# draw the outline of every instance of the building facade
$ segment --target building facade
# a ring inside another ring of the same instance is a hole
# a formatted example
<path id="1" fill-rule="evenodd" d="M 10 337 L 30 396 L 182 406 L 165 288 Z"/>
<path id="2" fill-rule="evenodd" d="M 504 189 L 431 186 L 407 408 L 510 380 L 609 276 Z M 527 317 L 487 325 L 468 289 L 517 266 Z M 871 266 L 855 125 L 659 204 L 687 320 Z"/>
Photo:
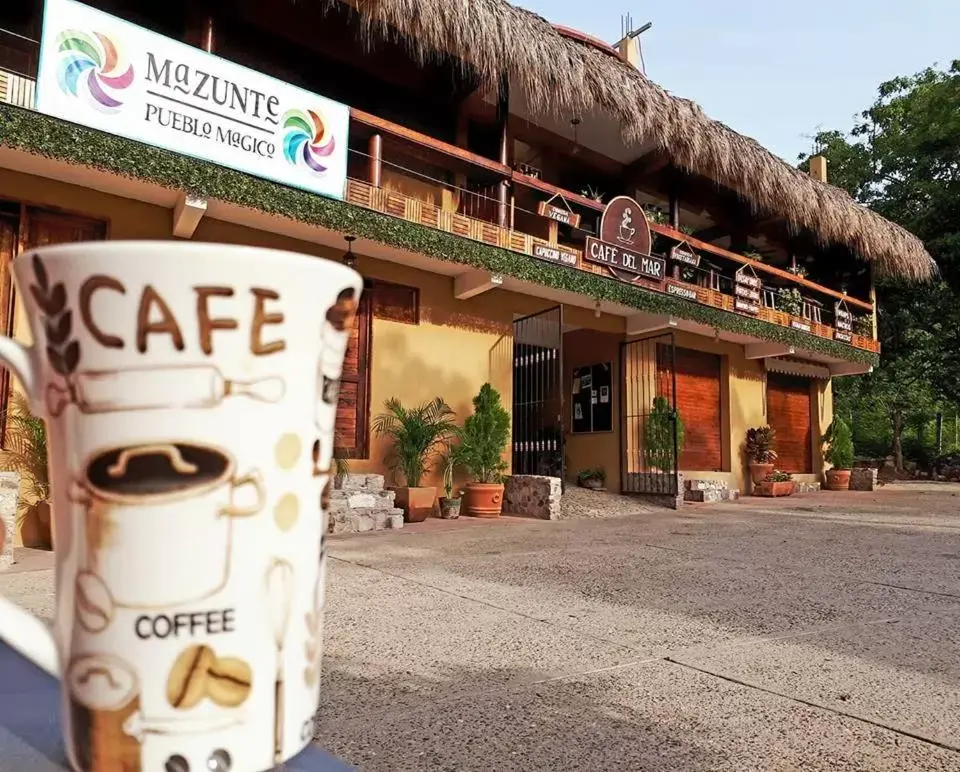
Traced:
<path id="1" fill-rule="evenodd" d="M 832 419 L 831 379 L 866 372 L 879 360 L 873 279 L 925 280 L 937 270 L 919 240 L 827 185 L 823 159 L 801 172 L 652 83 L 636 67 L 636 40 L 610 46 L 497 0 L 423 0 L 412 17 L 401 0 L 371 3 L 246 0 L 234 3 L 32 0 L 0 9 L 0 324 L 22 341 L 30 338 L 8 268 L 13 256 L 43 244 L 95 239 L 185 239 L 274 247 L 332 260 L 353 259 L 368 282 L 341 382 L 337 451 L 355 471 L 383 472 L 385 447 L 370 431 L 371 417 L 394 395 L 410 406 L 440 395 L 463 417 L 483 382 L 493 383 L 513 412 L 512 471 L 574 478 L 582 468 L 603 466 L 610 490 L 668 494 L 673 474 L 745 488 L 744 434 L 751 426 L 775 426 L 782 468 L 813 482 L 825 468 L 818 439 Z M 301 139 L 265 133 L 260 118 L 297 129 L 296 115 L 274 113 L 273 92 L 326 102 L 344 124 L 332 134 L 304 106 Z M 292 165 L 342 161 L 344 169 L 319 188 L 263 162 L 285 154 Z M 655 433 L 674 414 L 684 423 L 683 445 L 653 448 Z M 108 100 L 92 112 L 82 94 Z M 76 31 L 89 35 L 89 45 L 69 42 Z M 78 23 L 59 31 L 64 14 Z M 3 400 L 15 383 L 0 385 Z"/>

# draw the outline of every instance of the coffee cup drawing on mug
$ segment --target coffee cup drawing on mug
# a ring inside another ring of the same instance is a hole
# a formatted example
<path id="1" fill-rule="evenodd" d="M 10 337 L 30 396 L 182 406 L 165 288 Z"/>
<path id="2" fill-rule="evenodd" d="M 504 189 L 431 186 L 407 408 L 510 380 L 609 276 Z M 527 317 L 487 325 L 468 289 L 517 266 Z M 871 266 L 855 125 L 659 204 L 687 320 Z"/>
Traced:
<path id="1" fill-rule="evenodd" d="M 62 682 L 62 712 L 67 754 L 74 772 L 190 772 L 210 768 L 232 772 L 263 772 L 294 757 L 311 738 L 308 728 L 319 701 L 325 541 L 339 381 L 364 281 L 356 272 L 330 260 L 255 248 L 179 242 L 108 242 L 45 247 L 13 260 L 13 269 L 34 342 L 32 348 L 0 335 L 0 359 L 17 377 L 33 412 L 47 421 L 58 594 L 52 630 L 0 597 L 0 637 Z"/>
<path id="2" fill-rule="evenodd" d="M 202 600 L 222 590 L 229 578 L 232 519 L 257 515 L 263 508 L 266 495 L 260 474 L 256 470 L 237 476 L 235 459 L 223 449 L 188 441 L 167 441 L 113 448 L 96 452 L 83 465 L 83 478 L 76 480 L 70 498 L 86 509 L 84 568 L 102 580 L 116 605 L 129 608 L 156 609 Z M 191 567 L 191 571 L 169 573 L 169 556 L 156 547 L 165 540 L 178 544 L 179 559 Z M 234 495 L 245 487 L 253 490 L 256 499 L 244 506 L 234 503 Z M 131 578 L 126 567 L 132 558 L 143 569 Z"/>

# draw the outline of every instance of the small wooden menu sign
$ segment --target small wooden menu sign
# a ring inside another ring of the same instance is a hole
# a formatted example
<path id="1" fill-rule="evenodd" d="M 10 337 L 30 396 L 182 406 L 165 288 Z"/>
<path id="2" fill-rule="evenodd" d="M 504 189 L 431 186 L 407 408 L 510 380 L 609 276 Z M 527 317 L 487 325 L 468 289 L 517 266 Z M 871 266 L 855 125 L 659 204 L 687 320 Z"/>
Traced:
<path id="1" fill-rule="evenodd" d="M 750 315 L 758 315 L 760 310 L 762 284 L 751 266 L 745 265 L 736 271 L 734 288 L 735 300 L 735 310 Z"/>

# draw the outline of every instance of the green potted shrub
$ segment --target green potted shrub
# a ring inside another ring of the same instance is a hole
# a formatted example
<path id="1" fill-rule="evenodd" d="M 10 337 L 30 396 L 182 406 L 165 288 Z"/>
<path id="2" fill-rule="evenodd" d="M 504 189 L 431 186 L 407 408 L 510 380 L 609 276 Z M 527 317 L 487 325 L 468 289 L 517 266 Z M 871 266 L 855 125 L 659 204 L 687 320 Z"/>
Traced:
<path id="1" fill-rule="evenodd" d="M 587 468 L 580 471 L 577 478 L 579 486 L 587 488 L 597 490 L 604 488 L 606 477 L 606 473 L 604 467 L 597 467 L 595 468 Z"/>
<path id="2" fill-rule="evenodd" d="M 745 451 L 749 465 L 751 481 L 756 486 L 766 479 L 768 475 L 774 471 L 774 463 L 778 457 L 773 448 L 776 436 L 775 431 L 770 425 L 748 429 L 746 434 Z"/>
<path id="3" fill-rule="evenodd" d="M 833 467 L 825 472 L 827 490 L 838 491 L 844 491 L 849 490 L 851 473 L 854 461 L 854 447 L 851 429 L 842 418 L 836 416 L 821 439 L 824 449 L 824 460 Z"/>
<path id="4" fill-rule="evenodd" d="M 21 392 L 11 392 L 10 405 L 6 413 L 6 446 L 0 454 L 0 470 L 19 473 L 21 483 L 18 501 L 17 525 L 24 547 L 48 549 L 55 547 L 55 530 L 51 511 L 50 498 L 51 494 L 47 450 L 47 433 L 43 419 L 31 413 L 27 400 Z"/>
<path id="5" fill-rule="evenodd" d="M 653 402 L 653 408 L 644 427 L 644 445 L 643 450 L 645 465 L 649 470 L 676 471 L 676 462 L 674 456 L 674 432 L 676 437 L 676 452 L 678 457 L 685 445 L 685 430 L 683 422 L 678 412 L 671 408 L 669 401 L 664 396 L 656 396 Z"/>
<path id="6" fill-rule="evenodd" d="M 451 447 L 448 453 L 442 460 L 443 468 L 443 478 L 444 496 L 439 499 L 440 518 L 445 519 L 458 519 L 460 515 L 461 499 L 459 495 L 454 496 L 453 476 L 459 453 L 459 448 Z"/>
<path id="7" fill-rule="evenodd" d="M 801 293 L 796 288 L 780 288 L 778 292 L 777 304 L 777 309 L 787 314 L 798 317 L 802 314 L 803 304 L 803 299 Z"/>
<path id="8" fill-rule="evenodd" d="M 873 321 L 872 316 L 866 315 L 859 315 L 855 317 L 853 324 L 854 333 L 860 336 L 872 339 L 873 337 Z"/>
<path id="9" fill-rule="evenodd" d="M 495 518 L 501 515 L 504 489 L 503 476 L 508 467 L 502 456 L 510 440 L 510 414 L 502 407 L 500 394 L 487 382 L 473 399 L 474 413 L 466 419 L 463 427 L 456 432 L 460 442 L 456 458 L 472 478 L 466 486 L 464 507 L 467 515 L 478 517 Z"/>
<path id="10" fill-rule="evenodd" d="M 795 491 L 795 483 L 790 473 L 779 471 L 773 471 L 766 476 L 755 488 L 755 495 L 769 497 L 780 497 L 792 495 Z"/>
<path id="11" fill-rule="evenodd" d="M 456 430 L 454 422 L 454 413 L 441 397 L 437 397 L 431 401 L 410 409 L 404 407 L 396 397 L 385 401 L 385 411 L 374 418 L 372 428 L 377 436 L 388 438 L 391 442 L 391 447 L 385 461 L 395 476 L 399 471 L 406 485 L 393 487 L 396 493 L 396 506 L 403 509 L 406 522 L 422 522 L 432 513 L 436 502 L 436 487 L 421 487 L 422 479 L 433 463 L 436 456 Z"/>

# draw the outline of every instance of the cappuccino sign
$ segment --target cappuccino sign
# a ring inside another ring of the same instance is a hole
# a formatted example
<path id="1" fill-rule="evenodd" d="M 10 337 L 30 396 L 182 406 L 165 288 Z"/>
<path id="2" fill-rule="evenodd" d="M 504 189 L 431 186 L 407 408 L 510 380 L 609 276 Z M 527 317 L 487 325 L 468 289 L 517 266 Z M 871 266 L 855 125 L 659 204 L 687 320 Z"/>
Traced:
<path id="1" fill-rule="evenodd" d="M 343 199 L 346 176 L 349 118 L 349 107 L 141 28 L 72 0 L 47 0 L 44 16 L 37 87 L 36 109 L 46 114 L 337 199 Z"/>
<path id="2" fill-rule="evenodd" d="M 665 280 L 666 260 L 650 254 L 651 238 L 649 226 L 642 208 L 634 199 L 620 195 L 609 202 L 602 216 L 600 228 L 600 238 L 587 237 L 584 259 L 607 267 L 611 274 L 622 281 L 631 282 L 640 277 L 661 282 Z"/>

